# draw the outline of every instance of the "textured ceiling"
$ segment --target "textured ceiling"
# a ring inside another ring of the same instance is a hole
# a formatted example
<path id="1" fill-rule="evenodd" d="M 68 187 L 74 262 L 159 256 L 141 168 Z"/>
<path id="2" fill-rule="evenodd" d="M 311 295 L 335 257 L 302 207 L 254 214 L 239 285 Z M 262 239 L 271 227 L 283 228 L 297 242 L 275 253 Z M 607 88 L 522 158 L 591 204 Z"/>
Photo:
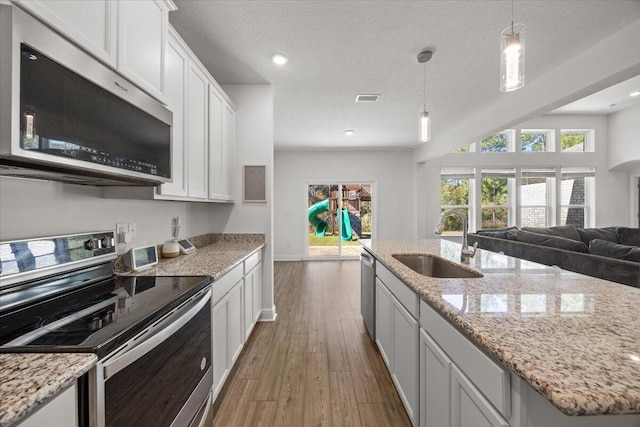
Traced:
<path id="1" fill-rule="evenodd" d="M 170 21 L 220 84 L 273 84 L 276 149 L 361 148 L 416 148 L 419 111 L 423 102 L 423 65 L 417 62 L 416 55 L 427 46 L 434 51 L 433 59 L 427 63 L 426 105 L 432 116 L 435 136 L 476 111 L 509 95 L 499 92 L 499 37 L 501 30 L 510 24 L 511 3 L 506 1 L 219 1 L 175 0 L 178 10 L 170 14 Z M 514 5 L 515 21 L 526 23 L 526 80 L 530 82 L 595 43 L 640 18 L 640 0 L 531 1 L 515 0 Z M 358 93 L 382 94 L 378 103 L 355 104 L 354 99 Z M 277 51 L 286 54 L 290 61 L 282 68 L 271 63 L 270 56 Z M 353 129 L 355 134 L 349 137 L 344 134 L 345 129 Z"/>

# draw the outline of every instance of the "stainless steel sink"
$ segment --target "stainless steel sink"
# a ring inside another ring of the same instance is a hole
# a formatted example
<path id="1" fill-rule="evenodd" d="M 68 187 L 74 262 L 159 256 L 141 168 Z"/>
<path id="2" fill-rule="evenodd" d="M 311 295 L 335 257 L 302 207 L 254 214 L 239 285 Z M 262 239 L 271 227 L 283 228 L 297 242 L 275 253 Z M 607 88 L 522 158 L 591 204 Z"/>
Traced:
<path id="1" fill-rule="evenodd" d="M 413 254 L 409 255 L 392 255 L 392 257 L 418 273 L 426 276 L 440 278 L 474 278 L 483 277 L 483 274 L 475 271 L 465 269 L 445 260 L 431 255 L 421 254 Z"/>

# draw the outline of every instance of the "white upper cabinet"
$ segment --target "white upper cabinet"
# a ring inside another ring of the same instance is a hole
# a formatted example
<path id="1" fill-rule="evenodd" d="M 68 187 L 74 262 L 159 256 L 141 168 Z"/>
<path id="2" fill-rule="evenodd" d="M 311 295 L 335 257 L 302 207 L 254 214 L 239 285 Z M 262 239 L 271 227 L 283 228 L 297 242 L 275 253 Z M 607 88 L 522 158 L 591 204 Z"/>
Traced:
<path id="1" fill-rule="evenodd" d="M 168 12 L 175 9 L 173 2 L 161 0 L 118 0 L 118 34 L 117 67 L 120 73 L 144 90 L 161 101 L 165 102 L 165 79 L 164 75 L 168 29 Z"/>
<path id="2" fill-rule="evenodd" d="M 227 103 L 224 105 L 222 121 L 223 125 L 222 130 L 223 134 L 222 138 L 223 142 L 222 148 L 223 162 L 223 185 L 222 185 L 226 201 L 233 201 L 235 193 L 234 179 L 235 165 L 234 149 L 235 145 L 235 109 L 229 104 Z"/>
<path id="3" fill-rule="evenodd" d="M 206 199 L 208 195 L 208 140 L 207 136 L 208 114 L 207 96 L 208 92 L 208 81 L 205 73 L 196 62 L 190 61 L 188 77 L 187 108 L 187 114 L 188 174 L 188 197 L 193 198 Z"/>
<path id="4" fill-rule="evenodd" d="M 222 179 L 222 134 L 221 127 L 222 123 L 223 100 L 222 96 L 212 84 L 209 85 L 209 181 L 209 199 L 217 199 L 221 198 L 223 194 Z"/>
<path id="5" fill-rule="evenodd" d="M 235 109 L 226 98 L 221 90 L 212 82 L 209 87 L 209 200 L 228 202 L 234 200 L 234 182 L 233 177 L 234 169 L 235 117 Z"/>
<path id="6" fill-rule="evenodd" d="M 118 3 L 110 0 L 79 1 L 75 0 L 16 0 L 16 2 L 72 40 L 79 44 L 96 57 L 115 68 L 117 62 L 116 55 L 117 33 L 116 28 Z"/>
<path id="7" fill-rule="evenodd" d="M 114 68 L 122 75 L 152 96 L 165 103 L 165 64 L 167 52 L 168 28 L 168 12 L 177 9 L 171 0 L 93 0 L 89 1 L 67 0 L 15 0 L 33 14 L 81 46 L 91 54 Z"/>
<path id="8" fill-rule="evenodd" d="M 166 62 L 166 76 L 167 88 L 166 93 L 167 107 L 173 112 L 172 139 L 172 183 L 162 184 L 159 188 L 159 194 L 163 196 L 175 196 L 188 197 L 187 180 L 188 165 L 187 160 L 188 154 L 186 140 L 186 129 L 185 125 L 186 109 L 187 76 L 189 72 L 189 59 L 187 51 L 182 42 L 173 29 L 170 28 Z"/>

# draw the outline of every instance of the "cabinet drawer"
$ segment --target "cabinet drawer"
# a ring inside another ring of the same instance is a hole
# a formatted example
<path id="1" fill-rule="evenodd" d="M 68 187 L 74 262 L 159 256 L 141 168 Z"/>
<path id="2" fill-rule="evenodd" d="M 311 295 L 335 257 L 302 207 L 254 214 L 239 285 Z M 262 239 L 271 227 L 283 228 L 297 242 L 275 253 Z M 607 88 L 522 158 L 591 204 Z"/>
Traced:
<path id="1" fill-rule="evenodd" d="M 244 262 L 244 273 L 245 275 L 249 273 L 261 260 L 261 254 L 262 250 L 259 250 L 247 258 Z"/>
<path id="2" fill-rule="evenodd" d="M 238 264 L 225 274 L 221 277 L 213 282 L 212 287 L 212 303 L 214 306 L 226 295 L 230 292 L 234 285 L 238 283 L 244 277 L 243 270 L 243 264 Z"/>
<path id="3" fill-rule="evenodd" d="M 420 301 L 420 325 L 427 332 L 449 357 L 473 383 L 487 399 L 503 416 L 508 418 L 511 412 L 510 385 L 510 373 L 492 360 L 473 344 L 460 332 L 440 315 L 424 301 Z"/>
<path id="4" fill-rule="evenodd" d="M 380 279 L 396 298 L 411 314 L 415 319 L 419 319 L 419 298 L 417 294 L 390 271 L 382 263 L 378 262 L 376 265 L 376 276 Z"/>

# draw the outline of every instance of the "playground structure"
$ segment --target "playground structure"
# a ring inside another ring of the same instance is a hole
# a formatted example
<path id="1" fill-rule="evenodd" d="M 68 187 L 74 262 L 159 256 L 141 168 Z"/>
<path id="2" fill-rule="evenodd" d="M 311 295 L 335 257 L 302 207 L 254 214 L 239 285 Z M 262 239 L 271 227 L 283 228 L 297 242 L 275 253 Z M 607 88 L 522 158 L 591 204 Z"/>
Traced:
<path id="1" fill-rule="evenodd" d="M 342 207 L 340 210 L 340 235 L 342 241 L 347 241 L 358 240 L 362 235 L 362 223 L 360 215 L 361 202 L 371 202 L 371 194 L 359 185 L 344 185 L 342 188 Z M 338 208 L 338 193 L 337 186 L 331 186 L 330 197 L 326 199 L 319 201 L 308 208 L 308 217 L 310 225 L 314 228 L 316 237 L 324 237 L 330 227 L 331 229 L 331 234 L 336 235 Z M 329 213 L 328 221 L 319 217 L 325 212 Z"/>

